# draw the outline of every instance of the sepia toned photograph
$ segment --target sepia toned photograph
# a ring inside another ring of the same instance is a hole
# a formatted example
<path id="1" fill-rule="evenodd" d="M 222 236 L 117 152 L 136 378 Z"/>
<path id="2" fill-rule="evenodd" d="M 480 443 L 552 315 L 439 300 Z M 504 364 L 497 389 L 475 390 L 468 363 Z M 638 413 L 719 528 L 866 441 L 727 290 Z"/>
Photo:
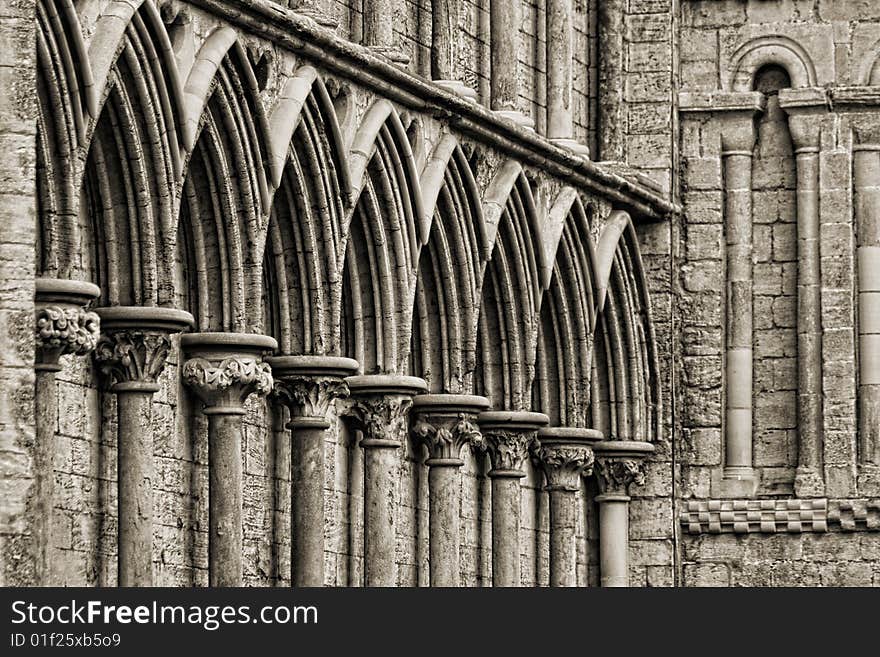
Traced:
<path id="1" fill-rule="evenodd" d="M 3 650 L 53 646 L 51 623 L 79 623 L 69 646 L 132 648 L 131 617 L 156 639 L 160 624 L 242 624 L 252 638 L 269 626 L 343 619 L 305 589 L 880 587 L 880 3 L 867 0 L 0 0 L 0 588 L 5 589 Z M 251 602 L 233 621 L 204 607 L 223 597 Z M 202 589 L 186 614 L 171 605 L 176 589 Z M 405 603 L 429 613 L 433 592 Z"/>

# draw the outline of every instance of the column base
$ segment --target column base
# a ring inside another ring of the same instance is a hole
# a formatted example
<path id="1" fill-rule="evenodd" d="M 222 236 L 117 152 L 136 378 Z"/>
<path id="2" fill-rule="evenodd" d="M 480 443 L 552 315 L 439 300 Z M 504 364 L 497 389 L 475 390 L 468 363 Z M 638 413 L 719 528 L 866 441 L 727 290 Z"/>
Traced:
<path id="1" fill-rule="evenodd" d="M 475 90 L 461 82 L 456 80 L 433 80 L 433 83 L 439 87 L 443 88 L 462 97 L 466 100 L 476 103 L 478 100 L 478 94 Z"/>
<path id="2" fill-rule="evenodd" d="M 712 484 L 713 495 L 720 498 L 751 498 L 757 493 L 758 483 L 757 475 L 753 469 L 748 467 L 734 466 L 729 468 L 724 468 L 723 472 L 714 474 Z"/>
<path id="3" fill-rule="evenodd" d="M 799 467 L 796 472 L 794 486 L 796 498 L 819 498 L 825 496 L 825 487 L 824 480 L 820 472 L 811 468 L 805 468 Z"/>
<path id="4" fill-rule="evenodd" d="M 376 55 L 393 63 L 405 66 L 410 63 L 410 59 L 409 55 L 394 47 L 382 46 L 368 46 L 369 51 Z"/>
<path id="5" fill-rule="evenodd" d="M 493 110 L 495 115 L 500 118 L 515 124 L 520 127 L 535 133 L 535 124 L 532 118 L 517 110 Z"/>
<path id="6" fill-rule="evenodd" d="M 571 138 L 556 138 L 549 141 L 555 145 L 570 151 L 574 154 L 588 160 L 590 159 L 590 152 L 589 147 Z"/>

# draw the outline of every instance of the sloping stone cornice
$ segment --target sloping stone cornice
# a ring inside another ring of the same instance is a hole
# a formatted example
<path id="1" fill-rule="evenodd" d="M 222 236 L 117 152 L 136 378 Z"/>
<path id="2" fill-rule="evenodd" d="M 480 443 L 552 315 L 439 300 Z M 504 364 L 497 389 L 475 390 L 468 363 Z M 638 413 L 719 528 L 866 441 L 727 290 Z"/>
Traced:
<path id="1" fill-rule="evenodd" d="M 489 110 L 395 65 L 361 45 L 350 42 L 319 26 L 314 20 L 267 0 L 187 0 L 192 4 L 202 8 L 253 34 L 257 34 L 298 54 L 333 73 L 352 80 L 386 97 L 412 109 L 436 115 L 467 136 L 488 144 L 525 163 L 586 191 L 607 197 L 614 204 L 636 215 L 650 219 L 663 219 L 680 212 L 681 208 L 637 181 L 621 177 L 533 132 L 505 120 Z"/>

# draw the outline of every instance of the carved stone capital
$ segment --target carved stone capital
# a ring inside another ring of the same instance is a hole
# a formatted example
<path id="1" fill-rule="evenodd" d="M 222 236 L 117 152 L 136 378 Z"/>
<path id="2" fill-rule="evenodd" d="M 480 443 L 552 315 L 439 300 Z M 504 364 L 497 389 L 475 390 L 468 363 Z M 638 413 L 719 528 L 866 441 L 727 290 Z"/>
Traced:
<path id="1" fill-rule="evenodd" d="M 468 445 L 478 446 L 483 441 L 478 427 L 466 413 L 460 413 L 456 419 L 441 418 L 443 420 L 432 422 L 423 416 L 413 426 L 412 433 L 416 438 L 428 446 L 431 459 L 454 460 L 459 459 L 462 448 Z"/>
<path id="2" fill-rule="evenodd" d="M 410 397 L 388 395 L 353 398 L 348 408 L 348 416 L 352 417 L 357 427 L 365 435 L 361 445 L 366 447 L 375 446 L 399 446 L 406 434 L 407 420 L 412 401 Z"/>
<path id="3" fill-rule="evenodd" d="M 303 376 L 289 376 L 275 380 L 275 391 L 280 401 L 290 408 L 291 418 L 312 418 L 324 420 L 328 414 L 331 406 L 336 399 L 346 398 L 349 393 L 348 386 L 343 380 L 336 377 L 311 377 Z"/>
<path id="4" fill-rule="evenodd" d="M 600 431 L 586 428 L 563 427 L 542 428 L 538 433 L 538 442 L 533 446 L 532 454 L 538 466 L 544 472 L 547 484 L 546 490 L 578 491 L 580 478 L 591 475 L 594 462 L 594 454 L 592 446 L 602 440 L 603 435 Z"/>
<path id="5" fill-rule="evenodd" d="M 492 411 L 480 414 L 478 421 L 483 434 L 483 442 L 489 454 L 493 470 L 488 474 L 493 477 L 502 477 L 506 476 L 519 477 L 525 476 L 523 465 L 537 436 L 538 429 L 548 423 L 549 419 L 545 414 L 521 411 L 511 412 L 504 411 L 500 412 Z"/>
<path id="6" fill-rule="evenodd" d="M 630 484 L 643 485 L 645 480 L 643 461 L 632 458 L 599 458 L 596 462 L 600 491 L 604 494 L 627 495 Z"/>
<path id="7" fill-rule="evenodd" d="M 363 434 L 361 447 L 386 447 L 393 448 L 401 446 L 406 436 L 409 410 L 412 406 L 412 395 L 425 391 L 426 385 L 422 379 L 414 377 L 382 375 L 349 376 L 346 381 L 352 394 L 345 414 L 352 418 L 356 426 Z"/>
<path id="8" fill-rule="evenodd" d="M 463 465 L 461 454 L 462 449 L 467 446 L 478 447 L 482 446 L 482 436 L 476 421 L 478 414 L 490 405 L 486 398 L 478 396 L 450 394 L 418 395 L 414 400 L 413 414 L 415 418 L 411 432 L 416 439 L 428 446 L 430 458 L 428 465 Z"/>
<path id="9" fill-rule="evenodd" d="M 489 454 L 493 470 L 497 474 L 516 472 L 523 476 L 522 469 L 531 448 L 537 437 L 537 430 L 519 430 L 483 429 L 483 442 Z"/>
<path id="10" fill-rule="evenodd" d="M 815 112 L 798 112 L 790 110 L 788 120 L 789 130 L 792 137 L 792 141 L 796 152 L 801 152 L 808 151 L 817 152 L 820 146 L 820 140 L 822 121 L 822 117 Z"/>
<path id="11" fill-rule="evenodd" d="M 248 357 L 230 357 L 217 362 L 202 358 L 194 358 L 186 361 L 182 369 L 181 375 L 184 382 L 193 389 L 207 407 L 220 406 L 234 406 L 242 403 L 252 393 L 266 395 L 272 391 L 273 381 L 270 366 L 256 359 Z"/>
<path id="12" fill-rule="evenodd" d="M 719 117 L 721 139 L 722 155 L 752 155 L 756 143 L 757 133 L 755 122 L 758 111 L 749 110 L 726 112 Z"/>
<path id="13" fill-rule="evenodd" d="M 95 359 L 100 369 L 116 390 L 120 384 L 147 384 L 150 388 L 158 389 L 156 382 L 163 369 L 172 345 L 168 333 L 156 331 L 141 331 L 132 329 L 115 331 L 100 337 L 95 352 Z"/>
<path id="14" fill-rule="evenodd" d="M 327 356 L 299 355 L 301 356 L 282 356 L 267 358 L 266 362 L 270 365 L 275 381 L 275 393 L 278 400 L 289 408 L 292 421 L 303 420 L 310 420 L 312 425 L 316 422 L 326 423 L 330 408 L 336 399 L 348 398 L 349 389 L 343 378 L 354 372 L 359 367 L 355 360 L 341 357 Z"/>
<path id="15" fill-rule="evenodd" d="M 55 305 L 39 307 L 36 311 L 36 360 L 37 364 L 53 366 L 57 364 L 61 356 L 66 354 L 85 355 L 94 350 L 97 345 L 100 334 L 100 320 L 97 314 L 78 307 L 65 307 Z"/>
<path id="16" fill-rule="evenodd" d="M 595 445 L 596 458 L 596 471 L 601 494 L 611 496 L 628 496 L 630 485 L 642 485 L 645 481 L 644 459 L 654 451 L 654 447 L 651 443 L 631 441 L 604 441 Z"/>
<path id="17" fill-rule="evenodd" d="M 96 310 L 101 319 L 102 335 L 95 350 L 95 359 L 100 369 L 111 383 L 113 391 L 133 390 L 158 391 L 157 378 L 161 373 L 172 346 L 170 335 L 185 330 L 192 325 L 193 319 L 189 313 L 175 309 L 152 307 L 107 307 Z"/>
<path id="18" fill-rule="evenodd" d="M 39 278 L 35 280 L 35 328 L 36 348 L 35 369 L 57 372 L 60 368 L 59 361 L 60 357 L 67 354 L 86 355 L 96 347 L 100 332 L 100 319 L 95 313 L 87 311 L 85 307 L 100 294 L 100 288 L 90 283 L 65 279 Z"/>
<path id="19" fill-rule="evenodd" d="M 263 335 L 228 333 L 198 333 L 184 336 L 181 340 L 182 347 L 189 358 L 184 364 L 181 371 L 182 380 L 192 389 L 204 404 L 207 412 L 242 412 L 241 406 L 250 394 L 268 395 L 272 390 L 274 383 L 270 366 L 262 360 L 262 355 L 278 346 L 274 339 Z"/>

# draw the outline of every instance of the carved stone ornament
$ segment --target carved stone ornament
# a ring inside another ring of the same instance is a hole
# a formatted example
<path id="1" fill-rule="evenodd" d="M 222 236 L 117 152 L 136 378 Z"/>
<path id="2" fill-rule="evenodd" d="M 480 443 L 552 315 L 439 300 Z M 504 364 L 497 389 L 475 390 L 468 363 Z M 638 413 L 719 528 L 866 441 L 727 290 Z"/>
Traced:
<path id="1" fill-rule="evenodd" d="M 626 495 L 630 484 L 641 485 L 645 482 L 644 462 L 641 458 L 600 458 L 596 461 L 599 486 L 602 493 Z"/>
<path id="2" fill-rule="evenodd" d="M 482 442 L 482 436 L 479 428 L 466 413 L 460 413 L 456 416 L 450 417 L 437 417 L 429 415 L 422 416 L 415 424 L 412 429 L 413 436 L 428 446 L 431 458 L 438 459 L 459 459 L 461 450 L 465 445 L 480 446 Z"/>
<path id="3" fill-rule="evenodd" d="M 266 395 L 273 390 L 273 378 L 269 365 L 255 358 L 243 357 L 227 357 L 216 364 L 204 358 L 194 358 L 187 360 L 182 369 L 181 375 L 184 382 L 193 389 L 206 406 L 241 404 L 251 393 Z"/>
<path id="4" fill-rule="evenodd" d="M 548 489 L 576 491 L 579 487 L 579 478 L 591 475 L 594 462 L 594 454 L 592 449 L 585 446 L 543 445 L 535 443 L 532 450 L 533 455 L 546 476 Z"/>
<path id="5" fill-rule="evenodd" d="M 83 355 L 87 354 L 96 348 L 100 335 L 100 320 L 97 314 L 75 307 L 45 306 L 36 311 L 36 334 L 38 357 L 41 362 L 56 363 L 61 356 L 66 354 Z"/>
<path id="6" fill-rule="evenodd" d="M 407 416 L 412 404 L 412 399 L 408 397 L 388 395 L 386 396 L 369 396 L 353 398 L 347 412 L 355 421 L 356 425 L 363 433 L 366 440 L 373 441 L 377 440 L 382 441 L 401 442 L 406 433 Z"/>
<path id="7" fill-rule="evenodd" d="M 334 400 L 347 397 L 349 393 L 347 384 L 338 377 L 306 376 L 287 376 L 276 380 L 274 391 L 280 401 L 290 408 L 291 416 L 295 417 L 316 418 L 325 419 Z"/>
<path id="8" fill-rule="evenodd" d="M 493 469 L 503 471 L 514 471 L 521 470 L 532 445 L 536 440 L 538 430 L 508 430 L 492 429 L 483 431 L 483 442 L 489 453 Z"/>
<path id="9" fill-rule="evenodd" d="M 163 368 L 172 346 L 170 339 L 166 332 L 133 330 L 114 331 L 100 337 L 95 352 L 95 358 L 102 372 L 116 383 L 140 382 L 155 383 Z"/>

